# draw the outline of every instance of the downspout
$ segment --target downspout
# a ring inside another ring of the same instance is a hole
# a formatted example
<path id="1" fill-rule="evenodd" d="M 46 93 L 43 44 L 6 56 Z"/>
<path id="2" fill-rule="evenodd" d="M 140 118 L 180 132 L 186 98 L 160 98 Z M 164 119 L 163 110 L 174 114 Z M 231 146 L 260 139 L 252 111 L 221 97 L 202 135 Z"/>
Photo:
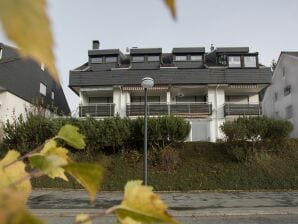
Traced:
<path id="1" fill-rule="evenodd" d="M 215 91 L 215 127 L 216 125 L 215 130 L 215 141 L 217 140 L 218 136 L 218 110 L 217 95 L 217 90 L 219 86 L 219 84 L 217 84 Z"/>

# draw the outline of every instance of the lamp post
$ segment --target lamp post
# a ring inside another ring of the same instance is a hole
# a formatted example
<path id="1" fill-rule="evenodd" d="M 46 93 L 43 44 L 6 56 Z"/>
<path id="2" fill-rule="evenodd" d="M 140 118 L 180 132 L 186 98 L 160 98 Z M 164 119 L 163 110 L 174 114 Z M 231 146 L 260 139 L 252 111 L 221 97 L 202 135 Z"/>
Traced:
<path id="1" fill-rule="evenodd" d="M 144 175 L 143 179 L 144 185 L 147 185 L 148 181 L 148 170 L 147 157 L 148 153 L 147 146 L 147 111 L 148 113 L 147 104 L 147 92 L 148 88 L 152 88 L 154 85 L 154 81 L 153 79 L 149 77 L 146 77 L 142 79 L 142 83 L 141 84 L 144 89 L 145 93 L 144 98 Z"/>

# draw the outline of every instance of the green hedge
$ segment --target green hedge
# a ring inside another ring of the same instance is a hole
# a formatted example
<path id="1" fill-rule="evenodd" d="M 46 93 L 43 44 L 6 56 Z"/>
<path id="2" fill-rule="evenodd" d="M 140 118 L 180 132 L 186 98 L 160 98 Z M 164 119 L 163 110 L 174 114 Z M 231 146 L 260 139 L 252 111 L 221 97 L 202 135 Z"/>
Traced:
<path id="1" fill-rule="evenodd" d="M 47 139 L 53 137 L 64 124 L 72 124 L 80 128 L 81 133 L 86 136 L 86 149 L 88 153 L 100 152 L 114 153 L 124 149 L 139 149 L 143 148 L 144 124 L 143 118 L 133 119 L 114 117 L 98 120 L 91 118 L 86 119 L 66 118 L 47 118 L 30 114 L 26 118 L 20 117 L 12 123 L 8 122 L 4 127 L 4 138 L 1 147 L 2 149 L 14 148 L 23 153 L 30 151 L 43 143 Z M 177 142 L 183 142 L 187 137 L 190 130 L 190 124 L 184 119 L 179 117 L 169 116 L 162 116 L 164 117 L 148 118 L 148 145 L 152 147 L 162 148 L 166 145 Z"/>
<path id="2" fill-rule="evenodd" d="M 248 160 L 253 157 L 259 153 L 269 152 L 282 153 L 286 149 L 287 145 L 287 140 L 289 139 L 289 135 L 293 129 L 293 125 L 288 121 L 281 120 L 277 120 L 265 117 L 242 117 L 230 122 L 226 122 L 221 126 L 221 130 L 222 130 L 226 137 L 227 142 L 226 147 L 229 153 L 235 157 L 239 161 L 243 161 Z"/>

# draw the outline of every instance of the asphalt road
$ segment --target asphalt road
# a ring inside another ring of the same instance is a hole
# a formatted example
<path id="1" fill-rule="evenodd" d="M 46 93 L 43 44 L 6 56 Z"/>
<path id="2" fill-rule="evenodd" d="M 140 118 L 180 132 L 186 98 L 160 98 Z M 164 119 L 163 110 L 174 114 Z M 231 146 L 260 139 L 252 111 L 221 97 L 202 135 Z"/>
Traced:
<path id="1" fill-rule="evenodd" d="M 288 224 L 293 223 L 298 224 L 298 192 L 187 192 L 168 192 L 166 193 L 160 193 L 161 197 L 169 206 L 170 213 L 182 223 L 186 223 L 193 224 L 198 223 L 211 224 L 215 223 L 220 224 L 234 223 L 247 224 L 272 224 L 283 223 Z M 64 223 L 74 223 L 75 214 L 84 213 L 94 214 L 120 203 L 123 195 L 123 192 L 103 192 L 98 195 L 94 203 L 90 204 L 87 194 L 83 191 L 75 191 L 35 190 L 30 197 L 28 204 L 31 210 L 38 216 L 47 220 L 49 224 Z M 93 223 L 114 223 L 115 220 L 112 216 L 99 219 Z"/>

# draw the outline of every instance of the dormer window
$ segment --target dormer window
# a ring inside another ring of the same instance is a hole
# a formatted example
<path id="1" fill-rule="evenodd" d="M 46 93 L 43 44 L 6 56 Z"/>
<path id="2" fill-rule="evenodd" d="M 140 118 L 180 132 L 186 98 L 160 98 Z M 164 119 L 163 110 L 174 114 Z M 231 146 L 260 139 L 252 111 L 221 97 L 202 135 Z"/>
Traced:
<path id="1" fill-rule="evenodd" d="M 144 56 L 133 56 L 132 58 L 132 62 L 144 62 Z"/>
<path id="2" fill-rule="evenodd" d="M 147 58 L 148 62 L 159 62 L 160 61 L 160 57 L 158 56 L 148 56 Z"/>
<path id="3" fill-rule="evenodd" d="M 256 57 L 254 56 L 244 56 L 244 67 L 253 68 L 257 67 L 256 64 Z"/>
<path id="4" fill-rule="evenodd" d="M 239 56 L 230 56 L 228 57 L 229 67 L 234 68 L 240 68 L 241 66 L 241 57 Z"/>
<path id="5" fill-rule="evenodd" d="M 117 61 L 117 57 L 115 56 L 108 56 L 110 57 L 106 57 L 106 63 L 116 63 Z"/>
<path id="6" fill-rule="evenodd" d="M 176 55 L 175 57 L 175 61 L 187 61 L 187 55 Z"/>
<path id="7" fill-rule="evenodd" d="M 202 55 L 191 55 L 190 58 L 191 61 L 202 61 Z"/>
<path id="8" fill-rule="evenodd" d="M 103 57 L 92 57 L 91 59 L 91 63 L 95 64 L 99 64 L 103 63 Z"/>

